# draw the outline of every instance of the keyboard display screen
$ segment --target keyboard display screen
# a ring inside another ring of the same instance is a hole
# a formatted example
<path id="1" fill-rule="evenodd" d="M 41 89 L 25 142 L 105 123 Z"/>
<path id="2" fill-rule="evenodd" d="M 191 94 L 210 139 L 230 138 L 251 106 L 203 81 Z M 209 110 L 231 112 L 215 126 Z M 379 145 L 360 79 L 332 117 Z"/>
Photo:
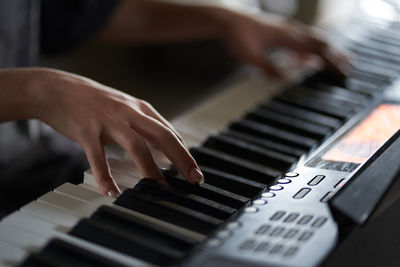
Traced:
<path id="1" fill-rule="evenodd" d="M 327 149 L 312 159 L 307 165 L 308 166 L 326 169 L 331 169 L 341 171 L 352 171 L 364 162 L 378 150 L 400 127 L 400 106 L 392 104 L 381 104 L 366 118 L 354 128 L 341 137 L 340 139 Z"/>

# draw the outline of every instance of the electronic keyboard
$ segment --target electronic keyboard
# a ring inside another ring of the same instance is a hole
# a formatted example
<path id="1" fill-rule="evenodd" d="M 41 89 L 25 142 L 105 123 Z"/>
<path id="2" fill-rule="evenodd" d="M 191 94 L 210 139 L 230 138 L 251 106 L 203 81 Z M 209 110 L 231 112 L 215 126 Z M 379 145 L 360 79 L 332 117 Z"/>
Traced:
<path id="1" fill-rule="evenodd" d="M 67 183 L 46 194 L 5 218 L 0 222 L 0 264 L 6 266 L 156 266 L 160 265 L 195 266 L 318 266 L 356 228 L 366 223 L 398 174 L 400 166 L 400 88 L 398 82 L 400 68 L 400 24 L 367 21 L 359 19 L 352 24 L 363 29 L 361 38 L 349 41 L 347 47 L 355 56 L 355 65 L 344 82 L 328 81 L 315 75 L 298 85 L 280 90 L 279 86 L 256 74 L 248 74 L 206 103 L 200 105 L 172 122 L 188 143 L 190 151 L 204 173 L 205 183 L 197 185 L 188 184 L 165 158 L 160 157 L 159 162 L 168 183 L 164 185 L 147 178 L 142 179 L 133 163 L 122 152 L 119 159 L 110 158 L 110 169 L 117 183 L 125 191 L 115 200 L 97 193 L 90 169 L 85 174 L 85 184 L 75 185 Z"/>

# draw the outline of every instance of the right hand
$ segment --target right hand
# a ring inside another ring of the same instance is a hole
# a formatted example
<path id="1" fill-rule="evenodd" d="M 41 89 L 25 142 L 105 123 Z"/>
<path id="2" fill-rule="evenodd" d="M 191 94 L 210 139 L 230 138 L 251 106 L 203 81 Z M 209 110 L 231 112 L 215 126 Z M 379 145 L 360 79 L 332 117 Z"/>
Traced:
<path id="1" fill-rule="evenodd" d="M 148 144 L 154 145 L 166 155 L 188 181 L 192 183 L 199 183 L 204 179 L 199 167 L 188 151 L 179 135 L 167 121 L 150 104 L 146 102 L 86 78 L 66 72 L 47 69 L 32 69 L 31 72 L 36 73 L 38 82 L 31 91 L 35 97 L 34 116 L 48 124 L 56 130 L 79 143 L 85 152 L 100 190 L 103 194 L 115 197 L 119 195 L 120 191 L 111 175 L 104 150 L 104 146 L 115 141 L 130 154 L 143 176 L 160 180 L 165 179 L 153 159 Z"/>

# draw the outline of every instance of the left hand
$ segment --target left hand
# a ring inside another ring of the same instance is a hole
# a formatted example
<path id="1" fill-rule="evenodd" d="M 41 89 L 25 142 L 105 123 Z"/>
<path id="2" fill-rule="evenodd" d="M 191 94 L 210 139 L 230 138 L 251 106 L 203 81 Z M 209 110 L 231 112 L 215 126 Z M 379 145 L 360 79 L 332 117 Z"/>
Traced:
<path id="1" fill-rule="evenodd" d="M 223 26 L 220 35 L 227 46 L 236 57 L 242 61 L 260 68 L 264 73 L 275 78 L 282 80 L 286 79 L 285 74 L 280 71 L 275 65 L 266 58 L 266 54 L 274 49 L 282 47 L 287 48 L 295 52 L 300 60 L 306 62 L 312 56 L 317 56 L 328 71 L 334 75 L 341 78 L 347 73 L 349 66 L 349 58 L 329 45 L 327 41 L 309 27 L 292 21 L 275 20 L 264 14 L 255 14 L 253 17 L 248 14 L 244 14 L 227 11 L 229 15 L 223 21 Z"/>

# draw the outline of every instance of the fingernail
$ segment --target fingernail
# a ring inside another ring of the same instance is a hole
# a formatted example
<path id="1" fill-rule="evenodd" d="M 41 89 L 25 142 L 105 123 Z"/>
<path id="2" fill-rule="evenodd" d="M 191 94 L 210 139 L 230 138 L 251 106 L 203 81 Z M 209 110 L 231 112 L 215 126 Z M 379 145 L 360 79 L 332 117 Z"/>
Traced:
<path id="1" fill-rule="evenodd" d="M 195 167 L 191 170 L 190 175 L 191 181 L 198 183 L 204 183 L 204 177 L 202 173 L 199 169 Z"/>
<path id="2" fill-rule="evenodd" d="M 119 196 L 119 193 L 113 189 L 109 190 L 107 194 L 109 197 L 116 198 Z"/>

